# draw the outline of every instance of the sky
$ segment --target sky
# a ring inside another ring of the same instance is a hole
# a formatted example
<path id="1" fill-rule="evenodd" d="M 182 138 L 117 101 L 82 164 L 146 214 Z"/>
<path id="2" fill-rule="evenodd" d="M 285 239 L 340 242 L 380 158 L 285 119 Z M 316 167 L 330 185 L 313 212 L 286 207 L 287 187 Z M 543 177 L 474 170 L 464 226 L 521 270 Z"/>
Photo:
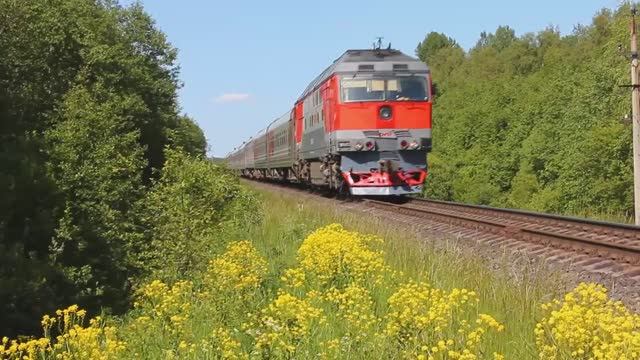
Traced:
<path id="1" fill-rule="evenodd" d="M 347 49 L 370 48 L 377 36 L 382 36 L 385 46 L 390 41 L 393 47 L 413 56 L 417 44 L 431 31 L 441 32 L 453 38 L 466 49 L 474 46 L 482 31 L 493 32 L 499 25 L 509 25 L 518 35 L 542 30 L 549 26 L 557 26 L 563 34 L 570 34 L 576 24 L 588 24 L 599 9 L 617 7 L 619 0 L 490 0 L 478 1 L 384 0 L 261 1 L 197 0 L 170 1 L 164 0 L 141 0 L 143 5 L 179 52 L 178 60 L 183 85 L 179 94 L 181 110 L 196 120 L 205 133 L 209 146 L 208 155 L 222 157 L 291 108 L 294 102 L 307 85 L 311 81 Z"/>

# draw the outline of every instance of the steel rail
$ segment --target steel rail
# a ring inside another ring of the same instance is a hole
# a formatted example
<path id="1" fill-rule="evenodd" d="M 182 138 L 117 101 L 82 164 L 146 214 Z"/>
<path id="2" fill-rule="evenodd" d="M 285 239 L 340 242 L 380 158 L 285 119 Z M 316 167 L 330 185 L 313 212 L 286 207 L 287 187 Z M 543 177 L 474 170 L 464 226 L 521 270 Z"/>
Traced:
<path id="1" fill-rule="evenodd" d="M 628 243 L 628 237 L 616 237 L 617 241 L 592 239 L 574 232 L 585 233 L 584 225 L 602 228 L 600 233 L 610 235 L 611 231 L 633 232 L 636 237 L 640 237 L 640 227 L 631 225 L 611 223 L 577 218 L 482 206 L 427 200 L 414 200 L 405 204 L 400 204 L 370 199 L 362 199 L 367 203 L 379 208 L 392 209 L 401 213 L 418 217 L 428 217 L 437 221 L 485 232 L 503 235 L 518 240 L 545 245 L 560 249 L 577 251 L 634 265 L 640 265 L 640 246 L 619 243 L 621 238 Z M 414 201 L 418 203 L 445 205 L 458 209 L 431 208 L 419 206 L 411 206 Z M 539 224 L 534 221 L 538 218 L 554 221 L 555 229 L 549 229 L 549 224 Z M 509 219 L 503 215 L 519 215 L 518 219 Z M 575 224 L 579 224 L 580 228 L 575 228 Z"/>
<path id="2" fill-rule="evenodd" d="M 412 197 L 410 201 L 431 204 L 439 204 L 463 208 L 494 211 L 509 214 L 514 214 L 528 216 L 534 216 L 542 219 L 559 220 L 564 220 L 582 224 L 593 225 L 600 225 L 614 229 L 621 229 L 638 231 L 638 235 L 640 236 L 640 226 L 635 225 L 603 221 L 571 216 L 542 213 L 525 210 L 493 207 L 482 205 L 465 204 L 461 203 L 447 201 L 427 199 Z"/>

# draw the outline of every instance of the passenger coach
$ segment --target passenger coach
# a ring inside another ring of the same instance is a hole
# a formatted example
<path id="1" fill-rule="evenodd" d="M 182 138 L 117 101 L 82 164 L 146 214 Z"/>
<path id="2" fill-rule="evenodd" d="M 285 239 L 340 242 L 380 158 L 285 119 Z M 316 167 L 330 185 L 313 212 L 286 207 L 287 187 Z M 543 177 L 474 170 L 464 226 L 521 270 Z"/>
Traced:
<path id="1" fill-rule="evenodd" d="M 308 85 L 291 110 L 271 122 L 266 128 L 234 150 L 228 157 L 229 165 L 243 176 L 260 179 L 273 179 L 324 186 L 356 195 L 399 195 L 421 192 L 427 173 L 427 153 L 431 148 L 431 80 L 428 67 L 418 60 L 392 49 L 370 49 L 366 50 L 348 50 Z"/>

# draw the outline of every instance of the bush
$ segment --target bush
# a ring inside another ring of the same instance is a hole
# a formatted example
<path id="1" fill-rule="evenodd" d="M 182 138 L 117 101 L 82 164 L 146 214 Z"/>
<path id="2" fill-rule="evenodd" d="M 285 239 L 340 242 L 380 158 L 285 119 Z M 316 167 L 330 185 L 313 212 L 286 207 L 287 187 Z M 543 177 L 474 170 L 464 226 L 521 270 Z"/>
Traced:
<path id="1" fill-rule="evenodd" d="M 199 158 L 193 158 L 180 151 L 167 149 L 166 154 L 167 159 L 160 178 L 143 201 L 143 222 L 148 232 L 149 243 L 142 246 L 142 255 L 138 261 L 147 265 L 157 278 L 164 279 L 178 279 L 187 275 L 203 271 L 209 259 L 227 244 L 222 240 L 224 232 L 230 232 L 239 226 L 258 223 L 262 218 L 257 198 L 240 185 L 238 178 L 227 168 Z"/>

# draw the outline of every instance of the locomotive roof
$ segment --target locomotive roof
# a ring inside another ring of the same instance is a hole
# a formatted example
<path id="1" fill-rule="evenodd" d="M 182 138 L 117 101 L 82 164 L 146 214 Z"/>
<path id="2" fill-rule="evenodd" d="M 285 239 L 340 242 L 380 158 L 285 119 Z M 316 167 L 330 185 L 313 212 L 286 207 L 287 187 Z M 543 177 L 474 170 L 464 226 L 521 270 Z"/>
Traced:
<path id="1" fill-rule="evenodd" d="M 371 73 L 372 70 L 379 72 L 385 71 L 390 72 L 394 71 L 394 65 L 402 65 L 404 71 L 425 73 L 429 71 L 426 64 L 417 59 L 407 55 L 396 49 L 351 49 L 346 51 L 309 84 L 297 101 L 299 101 L 304 98 L 320 84 L 332 75 L 336 73 L 356 73 L 360 71 Z M 359 68 L 363 65 L 368 65 L 371 67 L 366 70 Z"/>
<path id="2" fill-rule="evenodd" d="M 407 55 L 396 49 L 348 49 L 309 84 L 302 94 L 296 101 L 297 102 L 304 98 L 319 85 L 332 75 L 338 73 L 372 73 L 372 69 L 363 70 L 359 69 L 361 65 L 373 65 L 373 72 L 386 72 L 390 73 L 396 71 L 393 65 L 400 65 L 405 66 L 401 71 L 417 73 L 428 73 L 429 70 L 426 64 L 415 58 Z M 273 121 L 266 127 L 232 151 L 233 154 L 247 146 L 253 141 L 265 134 L 267 129 L 275 127 L 289 120 L 290 110 L 283 115 Z"/>
<path id="3" fill-rule="evenodd" d="M 418 60 L 394 49 L 380 49 L 376 50 L 368 49 L 352 49 L 347 51 L 334 62 L 364 62 L 387 61 L 416 61 Z"/>

